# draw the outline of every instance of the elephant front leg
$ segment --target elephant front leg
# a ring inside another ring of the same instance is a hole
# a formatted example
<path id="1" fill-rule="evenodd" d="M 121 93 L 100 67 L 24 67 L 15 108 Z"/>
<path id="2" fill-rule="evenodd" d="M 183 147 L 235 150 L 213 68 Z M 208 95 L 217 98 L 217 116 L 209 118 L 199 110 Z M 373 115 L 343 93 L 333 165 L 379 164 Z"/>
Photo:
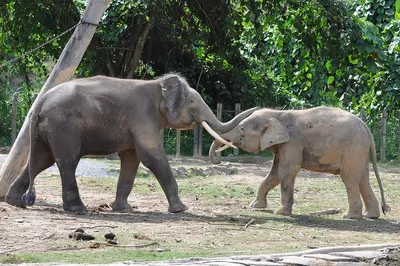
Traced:
<path id="1" fill-rule="evenodd" d="M 279 170 L 279 172 L 281 188 L 281 203 L 280 207 L 273 213 L 280 215 L 288 216 L 292 215 L 292 210 L 294 199 L 294 185 L 296 176 L 300 169 L 300 165 L 292 166 L 292 167 L 285 165 L 283 168 L 281 164 L 281 166 Z"/>
<path id="2" fill-rule="evenodd" d="M 131 192 L 137 171 L 140 161 L 134 149 L 130 149 L 128 150 L 122 151 L 118 153 L 121 162 L 120 173 L 117 186 L 117 191 L 115 200 L 112 204 L 112 210 L 120 212 L 132 212 L 134 211 L 131 205 L 129 205 L 127 200 L 129 195 Z"/>
<path id="3" fill-rule="evenodd" d="M 276 160 L 274 160 L 273 165 L 270 172 L 266 178 L 261 182 L 258 188 L 256 199 L 250 204 L 250 207 L 255 208 L 261 208 L 259 209 L 267 208 L 267 200 L 266 198 L 269 191 L 276 187 L 280 183 L 279 178 L 279 176 L 277 170 L 277 164 Z"/>
<path id="4" fill-rule="evenodd" d="M 156 177 L 162 188 L 167 198 L 169 205 L 168 211 L 173 213 L 182 212 L 188 209 L 181 201 L 178 195 L 178 186 L 176 181 L 173 175 L 170 167 L 168 161 L 167 156 L 162 147 L 162 143 L 159 141 L 155 141 L 155 139 L 160 139 L 156 137 L 153 138 L 154 142 L 147 142 L 148 146 L 143 143 L 136 144 L 137 151 L 141 161 L 148 168 L 149 168 Z"/>

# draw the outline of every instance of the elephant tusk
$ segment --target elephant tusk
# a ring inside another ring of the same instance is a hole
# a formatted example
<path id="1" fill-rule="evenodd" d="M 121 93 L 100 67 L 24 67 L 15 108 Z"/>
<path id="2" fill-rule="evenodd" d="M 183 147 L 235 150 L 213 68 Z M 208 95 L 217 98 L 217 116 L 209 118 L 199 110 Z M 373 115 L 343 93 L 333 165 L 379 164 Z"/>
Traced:
<path id="1" fill-rule="evenodd" d="M 231 147 L 237 149 L 237 147 L 223 139 L 222 137 L 218 135 L 218 133 L 213 130 L 205 121 L 202 121 L 201 124 L 207 131 L 207 132 L 217 140 L 222 143 Z"/>
<path id="2" fill-rule="evenodd" d="M 221 147 L 214 151 L 217 152 L 221 152 L 227 149 L 228 148 L 230 147 L 227 145 L 225 145 Z"/>

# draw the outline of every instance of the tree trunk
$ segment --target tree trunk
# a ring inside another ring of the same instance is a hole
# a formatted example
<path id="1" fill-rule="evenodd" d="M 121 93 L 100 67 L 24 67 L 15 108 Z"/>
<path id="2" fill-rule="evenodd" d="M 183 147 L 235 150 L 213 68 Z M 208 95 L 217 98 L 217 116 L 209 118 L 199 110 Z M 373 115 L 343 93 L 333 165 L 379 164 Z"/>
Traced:
<path id="1" fill-rule="evenodd" d="M 90 0 L 82 17 L 82 23 L 77 26 L 73 34 L 65 47 L 49 77 L 39 93 L 38 98 L 47 91 L 55 86 L 71 79 L 85 52 L 96 30 L 98 23 L 112 0 Z M 16 140 L 5 162 L 0 170 L 0 198 L 4 198 L 11 184 L 19 174 L 25 164 L 26 164 L 29 152 L 29 119 L 31 111 L 37 102 L 35 100 L 27 116 Z"/>
<path id="2" fill-rule="evenodd" d="M 151 20 L 146 23 L 146 24 L 143 31 L 138 40 L 135 49 L 134 54 L 132 58 L 130 69 L 126 77 L 126 78 L 130 79 L 133 78 L 134 74 L 135 71 L 138 65 L 143 49 L 145 43 L 150 31 L 152 24 Z"/>

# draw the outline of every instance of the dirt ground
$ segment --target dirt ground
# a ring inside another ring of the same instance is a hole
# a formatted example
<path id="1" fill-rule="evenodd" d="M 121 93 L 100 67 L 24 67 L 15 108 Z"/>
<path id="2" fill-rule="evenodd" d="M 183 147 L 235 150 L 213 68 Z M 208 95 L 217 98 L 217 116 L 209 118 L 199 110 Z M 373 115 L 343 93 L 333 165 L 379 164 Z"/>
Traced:
<path id="1" fill-rule="evenodd" d="M 206 160 L 184 159 L 170 159 L 174 169 L 196 173 L 202 178 L 178 178 L 178 184 L 199 189 L 194 193 L 184 189 L 181 193 L 182 201 L 190 208 L 186 213 L 172 214 L 167 212 L 167 202 L 154 177 L 143 178 L 139 177 L 129 199 L 135 209 L 135 213 L 115 213 L 110 210 L 108 205 L 114 200 L 116 179 L 118 161 L 86 159 L 77 174 L 79 185 L 82 199 L 89 211 L 84 214 L 74 214 L 63 211 L 62 207 L 60 182 L 56 167 L 41 174 L 36 180 L 37 199 L 34 206 L 22 210 L 0 201 L 0 255 L 50 251 L 77 250 L 91 248 L 108 248 L 114 244 L 107 244 L 103 234 L 110 232 L 117 234 L 119 245 L 133 248 L 140 247 L 159 251 L 170 250 L 188 251 L 193 250 L 203 251 L 215 250 L 214 256 L 291 251 L 333 245 L 349 245 L 400 242 L 399 208 L 392 205 L 392 215 L 382 219 L 358 221 L 340 219 L 341 213 L 332 218 L 316 217 L 311 219 L 308 215 L 300 214 L 294 217 L 284 217 L 276 216 L 271 213 L 279 204 L 279 191 L 272 193 L 269 200 L 270 208 L 266 211 L 253 211 L 248 206 L 253 197 L 259 182 L 263 179 L 272 162 L 264 158 L 255 157 L 223 164 L 214 169 Z M 215 194 L 216 201 L 208 195 L 201 193 L 200 187 L 208 183 L 221 185 L 220 189 L 227 189 L 234 184 L 244 197 Z M 95 236 L 97 240 L 82 244 L 67 236 L 78 228 L 83 228 L 86 232 Z M 334 176 L 325 174 L 301 171 L 298 177 L 306 179 L 318 178 L 331 180 Z M 111 184 L 92 182 L 95 177 L 90 176 L 106 177 L 112 180 Z M 389 173 L 399 179 L 400 168 L 392 168 Z M 347 204 L 345 197 L 337 205 L 344 211 Z M 301 204 L 306 205 L 306 199 L 301 199 Z M 214 172 L 209 173 L 210 166 Z"/>

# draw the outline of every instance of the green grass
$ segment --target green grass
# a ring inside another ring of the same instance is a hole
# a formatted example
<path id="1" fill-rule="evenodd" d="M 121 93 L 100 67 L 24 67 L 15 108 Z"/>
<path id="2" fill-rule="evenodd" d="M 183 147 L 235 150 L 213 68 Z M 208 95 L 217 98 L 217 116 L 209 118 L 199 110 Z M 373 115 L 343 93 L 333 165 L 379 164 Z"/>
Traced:
<path id="1" fill-rule="evenodd" d="M 87 249 L 83 251 L 63 251 L 39 253 L 22 254 L 0 257 L 0 263 L 21 263 L 25 262 L 34 263 L 47 263 L 51 262 L 66 263 L 74 263 L 81 264 L 79 263 L 102 264 L 125 261 L 135 261 L 139 262 L 148 261 L 160 261 L 167 260 L 190 257 L 203 257 L 212 254 L 214 251 L 203 252 L 194 252 L 161 251 L 163 252 L 148 250 L 134 250 L 127 248 L 108 248 L 107 250 L 101 249 Z"/>

